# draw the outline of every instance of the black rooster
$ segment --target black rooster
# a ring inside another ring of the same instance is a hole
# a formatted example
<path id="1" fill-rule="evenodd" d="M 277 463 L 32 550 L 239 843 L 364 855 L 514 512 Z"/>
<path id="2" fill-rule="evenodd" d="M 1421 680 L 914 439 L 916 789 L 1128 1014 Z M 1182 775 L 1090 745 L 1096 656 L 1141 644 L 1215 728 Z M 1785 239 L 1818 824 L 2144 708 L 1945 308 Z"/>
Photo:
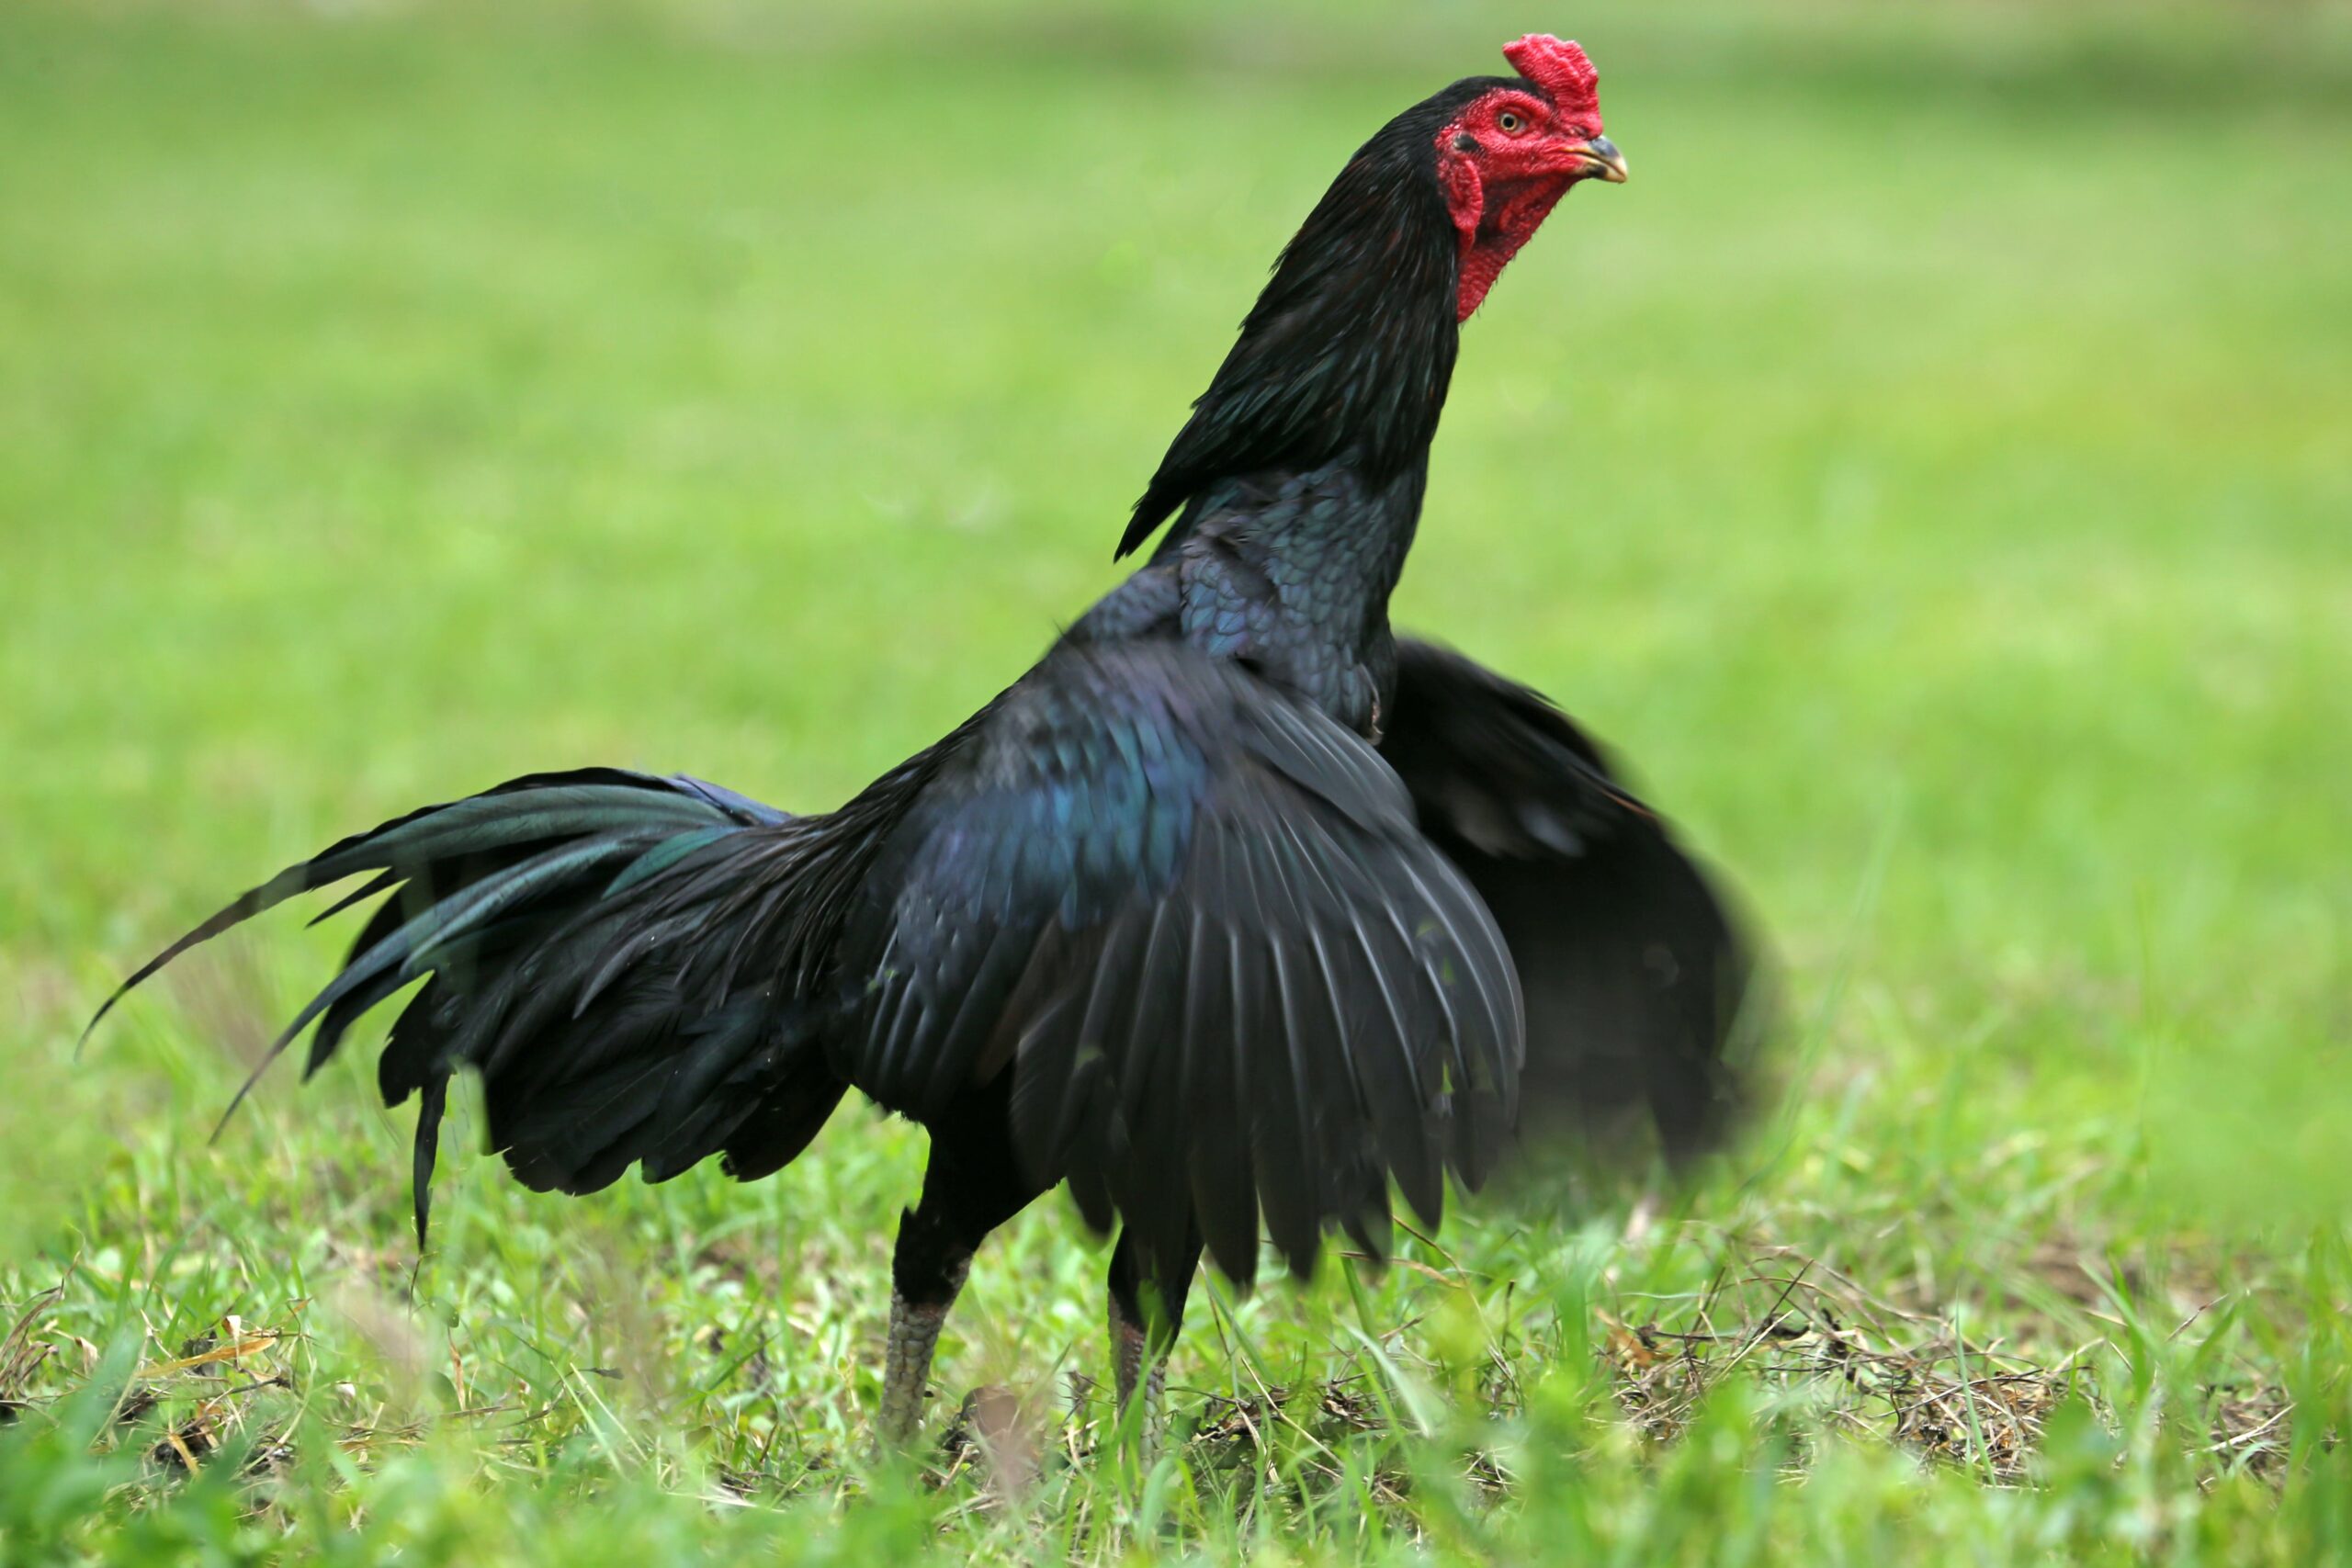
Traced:
<path id="1" fill-rule="evenodd" d="M 1476 1188 L 1512 1137 L 1530 1030 L 1529 1081 L 1561 1106 L 1649 1105 L 1672 1153 L 1702 1145 L 1731 1102 L 1722 1048 L 1747 966 L 1715 897 L 1581 736 L 1542 699 L 1451 655 L 1391 638 L 1385 607 L 1412 539 L 1461 321 L 1571 184 L 1625 168 L 1601 132 L 1591 66 L 1576 45 L 1532 36 L 1505 50 L 1519 76 L 1463 80 L 1396 117 L 1353 156 L 1285 252 L 1235 346 L 1136 507 L 1122 554 L 1174 517 L 1154 556 L 982 712 L 829 815 L 791 817 L 700 781 L 602 769 L 529 776 L 345 840 L 239 898 L 131 976 L 297 893 L 372 873 L 336 909 L 385 892 L 335 979 L 297 1015 L 272 1056 L 314 1021 L 313 1071 L 364 1012 L 423 978 L 391 1028 L 379 1067 L 387 1103 L 419 1096 L 413 1183 L 421 1243 L 447 1082 L 467 1066 L 483 1079 L 492 1144 L 529 1187 L 586 1193 L 638 1166 L 660 1181 L 715 1154 L 741 1179 L 767 1176 L 800 1154 L 851 1086 L 931 1131 L 923 1193 L 899 1229 L 881 1425 L 896 1436 L 915 1426 L 939 1329 L 984 1236 L 1062 1181 L 1093 1226 L 1121 1225 L 1110 1266 L 1110 1312 L 1121 1404 L 1171 1344 L 1202 1250 L 1245 1286 L 1258 1267 L 1261 1222 L 1293 1272 L 1309 1272 L 1327 1225 L 1384 1251 L 1392 1181 L 1426 1224 L 1439 1222 L 1446 1170 Z"/>

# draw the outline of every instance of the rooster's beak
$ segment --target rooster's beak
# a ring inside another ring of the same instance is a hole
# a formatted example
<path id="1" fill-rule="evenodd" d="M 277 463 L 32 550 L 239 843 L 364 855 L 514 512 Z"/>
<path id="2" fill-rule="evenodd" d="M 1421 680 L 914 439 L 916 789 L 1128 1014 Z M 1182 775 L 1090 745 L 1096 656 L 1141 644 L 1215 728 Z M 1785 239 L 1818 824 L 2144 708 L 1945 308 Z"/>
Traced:
<path id="1" fill-rule="evenodd" d="M 1624 183 L 1628 176 L 1627 164 L 1623 154 L 1605 136 L 1596 136 L 1582 144 L 1578 150 L 1587 162 L 1592 175 L 1609 183 Z"/>

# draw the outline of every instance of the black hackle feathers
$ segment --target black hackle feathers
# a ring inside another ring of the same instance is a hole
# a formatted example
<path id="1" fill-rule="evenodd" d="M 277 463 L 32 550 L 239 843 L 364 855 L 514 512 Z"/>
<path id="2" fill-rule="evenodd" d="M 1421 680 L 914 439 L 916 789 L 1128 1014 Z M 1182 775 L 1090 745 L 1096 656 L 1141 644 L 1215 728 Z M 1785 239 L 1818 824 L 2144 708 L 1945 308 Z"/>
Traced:
<path id="1" fill-rule="evenodd" d="M 1461 81 L 1394 118 L 1355 152 L 1283 254 L 1235 343 L 1136 504 L 1116 554 L 1123 558 L 1144 543 L 1162 522 L 1219 481 L 1344 462 L 1362 483 L 1375 491 L 1422 459 L 1438 423 L 1459 349 L 1454 305 L 1459 279 L 1459 243 L 1431 159 L 1432 138 L 1462 104 L 1499 83 L 1495 78 Z"/>

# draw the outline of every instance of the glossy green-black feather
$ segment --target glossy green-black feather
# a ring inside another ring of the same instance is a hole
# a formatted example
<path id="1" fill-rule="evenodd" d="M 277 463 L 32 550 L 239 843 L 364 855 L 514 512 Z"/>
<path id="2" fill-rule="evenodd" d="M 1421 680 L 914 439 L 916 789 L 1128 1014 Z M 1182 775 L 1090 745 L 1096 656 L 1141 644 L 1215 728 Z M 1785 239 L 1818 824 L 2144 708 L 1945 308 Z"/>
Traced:
<path id="1" fill-rule="evenodd" d="M 885 1104 L 927 1120 L 995 1072 L 1011 1071 L 1014 1140 L 1043 1186 L 1064 1176 L 1104 1192 L 1147 1251 L 1175 1253 L 1196 1224 L 1228 1273 L 1250 1279 L 1259 1215 L 1294 1269 L 1310 1270 L 1324 1226 L 1362 1223 L 1395 1171 L 1418 1208 L 1435 1209 L 1433 1172 L 1448 1164 L 1475 1183 L 1509 1122 L 1521 1049 L 1515 981 L 1498 935 L 1466 884 L 1419 832 L 1399 781 L 1361 738 L 1233 665 L 1174 643 L 1063 647 L 997 702 L 885 837 L 842 940 L 845 968 L 875 976 L 861 1022 L 841 1037 L 840 1072 Z"/>

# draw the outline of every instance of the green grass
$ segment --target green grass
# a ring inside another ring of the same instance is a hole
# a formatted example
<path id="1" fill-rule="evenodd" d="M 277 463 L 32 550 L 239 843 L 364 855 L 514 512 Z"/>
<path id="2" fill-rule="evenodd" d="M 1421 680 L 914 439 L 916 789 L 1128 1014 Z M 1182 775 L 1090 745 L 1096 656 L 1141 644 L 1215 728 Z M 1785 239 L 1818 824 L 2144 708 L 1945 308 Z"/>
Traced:
<path id="1" fill-rule="evenodd" d="M 920 1547 L 1094 1563 L 1182 1552 L 1353 1563 L 1414 1551 L 1627 1564 L 2098 1559 L 2306 1563 L 2350 1557 L 2352 874 L 2352 35 L 2327 7 L 1894 6 L 1304 8 L 1262 24 L 1237 3 L 1109 19 L 1014 4 L 822 18 L 714 3 L 609 12 L 49 4 L 0 13 L 0 1560 L 355 1562 L 890 1561 Z M 944 1393 L 1008 1384 L 1039 1405 L 1040 1477 L 1008 1495 L 970 1454 L 874 1469 L 865 1447 L 891 1229 L 920 1170 L 921 1134 L 848 1109 L 807 1159 L 750 1189 L 707 1172 L 571 1201 L 517 1191 L 457 1115 L 430 1255 L 407 1232 L 405 1131 L 351 1059 L 298 1095 L 289 1072 L 206 1142 L 252 1055 L 334 947 L 290 919 L 200 956 L 75 1057 L 76 1029 L 113 976 L 231 891 L 348 829 L 526 770 L 601 761 L 688 769 L 791 806 L 827 806 L 969 712 L 1108 582 L 1122 514 L 1276 250 L 1344 154 L 1380 118 L 1536 26 L 1589 42 L 1634 182 L 1572 199 L 1470 329 L 1400 618 L 1546 687 L 1617 744 L 1761 912 L 1782 967 L 1781 1095 L 1724 1168 L 1655 1210 L 1608 1186 L 1465 1203 L 1383 1276 L 1197 1297 L 1163 1452 L 1141 1456 L 1057 1415 L 1065 1373 L 1101 1369 L 1101 1249 L 1057 1201 L 1023 1217 L 980 1259 L 938 1369 Z M 238 1320 L 240 1355 L 167 1371 Z"/>

